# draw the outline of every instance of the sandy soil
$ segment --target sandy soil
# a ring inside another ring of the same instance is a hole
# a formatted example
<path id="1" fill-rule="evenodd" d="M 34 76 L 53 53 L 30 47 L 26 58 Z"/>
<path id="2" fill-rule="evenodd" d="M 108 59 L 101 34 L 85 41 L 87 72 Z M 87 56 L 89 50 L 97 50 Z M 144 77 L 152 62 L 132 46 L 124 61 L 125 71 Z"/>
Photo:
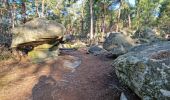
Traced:
<path id="1" fill-rule="evenodd" d="M 139 98 L 133 94 L 130 90 L 120 84 L 114 72 L 114 69 L 111 64 L 113 60 L 105 57 L 105 55 L 94 56 L 90 54 L 86 54 L 86 49 L 79 49 L 81 50 L 69 52 L 63 51 L 61 56 L 56 59 L 52 59 L 42 62 L 38 64 L 31 64 L 28 60 L 24 60 L 20 62 L 12 61 L 5 62 L 5 66 L 1 64 L 0 69 L 0 100 L 119 100 L 121 92 L 124 92 L 127 96 L 129 100 L 138 100 Z M 80 57 L 82 62 L 80 66 L 74 70 L 64 67 L 63 64 L 65 60 L 72 60 L 70 56 Z"/>

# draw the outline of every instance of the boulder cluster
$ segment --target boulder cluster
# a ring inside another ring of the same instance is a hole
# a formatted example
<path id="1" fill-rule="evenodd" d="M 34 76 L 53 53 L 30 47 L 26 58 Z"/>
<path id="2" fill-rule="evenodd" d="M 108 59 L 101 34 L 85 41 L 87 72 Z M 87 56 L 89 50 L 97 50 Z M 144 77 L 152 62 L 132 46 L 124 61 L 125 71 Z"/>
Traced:
<path id="1" fill-rule="evenodd" d="M 113 62 L 112 66 L 115 68 L 116 74 L 119 79 L 133 91 L 143 100 L 169 100 L 170 98 L 170 42 L 162 39 L 156 34 L 156 32 L 149 28 L 145 28 L 143 29 L 137 30 L 132 36 L 128 36 L 122 33 L 110 33 L 110 34 L 106 39 L 103 45 L 103 48 L 108 51 L 112 55 L 117 57 Z"/>

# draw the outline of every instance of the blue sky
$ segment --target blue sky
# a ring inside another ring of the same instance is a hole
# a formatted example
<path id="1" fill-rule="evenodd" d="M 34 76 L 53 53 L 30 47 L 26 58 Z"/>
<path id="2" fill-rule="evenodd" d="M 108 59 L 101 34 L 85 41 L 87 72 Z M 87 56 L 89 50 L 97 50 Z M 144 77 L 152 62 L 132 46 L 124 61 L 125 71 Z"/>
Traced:
<path id="1" fill-rule="evenodd" d="M 129 2 L 133 5 L 135 5 L 135 0 L 129 0 Z"/>
<path id="2" fill-rule="evenodd" d="M 135 0 L 127 0 L 133 5 L 135 5 Z M 82 0 L 79 0 L 78 3 L 79 4 L 83 3 L 82 2 Z"/>
<path id="3" fill-rule="evenodd" d="M 110 11 L 111 9 L 115 9 L 119 8 L 119 5 L 116 5 L 114 4 L 109 7 Z M 135 1 L 137 0 L 127 0 L 125 1 L 129 1 L 130 4 L 134 6 L 135 5 Z M 78 0 L 77 4 L 80 5 L 81 5 L 83 0 Z"/>
<path id="4" fill-rule="evenodd" d="M 118 9 L 120 5 L 121 4 L 117 4 L 113 3 L 109 8 L 109 10 Z M 125 0 L 130 2 L 129 3 L 133 6 L 135 5 L 135 0 Z"/>

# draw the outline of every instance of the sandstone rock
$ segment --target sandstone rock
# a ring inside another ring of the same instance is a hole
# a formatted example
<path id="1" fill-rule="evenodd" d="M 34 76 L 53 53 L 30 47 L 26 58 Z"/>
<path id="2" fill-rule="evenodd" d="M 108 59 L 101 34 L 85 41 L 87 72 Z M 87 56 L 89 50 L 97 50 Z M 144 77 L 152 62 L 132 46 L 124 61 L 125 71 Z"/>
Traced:
<path id="1" fill-rule="evenodd" d="M 50 58 L 54 58 L 58 56 L 59 54 L 59 49 L 53 50 L 52 51 L 48 49 L 50 48 L 54 45 L 44 44 L 42 45 L 40 45 L 34 48 L 32 51 L 28 52 L 28 57 L 34 62 L 40 62 L 45 60 L 46 59 Z"/>
<path id="2" fill-rule="evenodd" d="M 107 37 L 103 45 L 103 48 L 106 49 L 106 50 L 111 52 L 113 54 L 111 55 L 117 56 L 121 55 L 125 53 L 132 47 L 135 45 L 133 40 L 131 38 L 120 33 L 110 33 L 108 39 Z"/>
<path id="3" fill-rule="evenodd" d="M 47 39 L 50 43 L 51 41 L 48 40 L 53 39 L 52 42 L 56 38 L 62 37 L 65 31 L 65 27 L 62 25 L 58 23 L 51 20 L 48 20 L 44 18 L 38 18 L 34 19 L 28 22 L 21 26 L 17 27 L 12 30 L 13 36 L 11 47 L 16 47 L 20 44 L 24 43 L 28 43 L 36 41 L 40 42 L 47 41 Z"/>
<path id="4" fill-rule="evenodd" d="M 93 45 L 95 46 L 91 46 L 88 50 L 88 53 L 95 54 L 93 55 L 98 55 L 103 53 L 107 51 L 105 50 L 104 50 L 102 46 L 98 45 Z"/>
<path id="5" fill-rule="evenodd" d="M 160 39 L 157 34 L 159 34 L 153 29 L 145 27 L 147 28 L 144 28 L 143 27 L 139 29 L 133 34 L 132 38 L 137 39 L 138 39 L 140 43 L 146 43 L 159 41 Z"/>
<path id="6" fill-rule="evenodd" d="M 160 100 L 169 100 L 170 98 L 170 42 L 168 41 L 152 43 L 142 45 L 135 47 L 129 52 L 128 53 L 118 57 L 114 62 L 113 65 L 115 68 L 117 76 L 122 80 L 122 82 L 129 86 L 136 94 L 144 100 L 151 100 L 155 99 Z"/>
<path id="7" fill-rule="evenodd" d="M 59 48 L 63 49 L 67 48 L 68 49 L 76 49 L 86 47 L 86 44 L 84 42 L 78 41 L 74 41 L 76 42 L 70 43 L 71 42 L 65 43 L 60 45 Z"/>

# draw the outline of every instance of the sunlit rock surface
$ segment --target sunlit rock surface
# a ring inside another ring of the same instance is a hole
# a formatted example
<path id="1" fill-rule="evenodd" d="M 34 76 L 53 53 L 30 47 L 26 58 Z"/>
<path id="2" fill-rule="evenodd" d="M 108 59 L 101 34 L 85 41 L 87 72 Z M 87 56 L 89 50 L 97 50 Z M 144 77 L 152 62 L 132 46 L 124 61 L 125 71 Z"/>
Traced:
<path id="1" fill-rule="evenodd" d="M 158 43 L 154 43 L 146 44 L 135 47 L 129 52 L 128 53 L 118 57 L 115 61 L 114 59 L 113 66 L 115 67 L 117 76 L 122 80 L 122 82 L 129 86 L 136 94 L 144 100 L 151 100 L 155 99 L 160 100 L 169 100 L 170 98 L 170 42 L 156 42 Z"/>
<path id="2" fill-rule="evenodd" d="M 29 58 L 34 62 L 40 62 L 45 60 L 49 58 L 56 58 L 59 54 L 59 52 L 60 54 L 59 49 L 53 50 L 52 51 L 48 49 L 52 47 L 52 45 L 46 44 L 42 44 L 44 45 L 40 45 L 34 48 L 33 50 L 28 53 Z"/>
<path id="3" fill-rule="evenodd" d="M 136 31 L 132 36 L 132 38 L 137 39 L 139 43 L 142 43 L 140 44 L 145 43 L 156 42 L 162 40 L 159 36 L 157 31 L 151 28 L 146 27 L 142 27 L 137 30 Z"/>
<path id="4" fill-rule="evenodd" d="M 16 47 L 20 44 L 25 43 L 31 43 L 35 41 L 41 42 L 44 41 L 48 41 L 50 42 L 50 39 L 53 39 L 51 42 L 53 42 L 53 40 L 55 40 L 55 38 L 58 38 L 63 36 L 65 31 L 65 27 L 62 25 L 54 21 L 45 19 L 46 18 L 38 18 L 34 19 L 28 22 L 21 26 L 17 27 L 12 30 L 13 36 L 11 47 Z"/>
<path id="5" fill-rule="evenodd" d="M 107 50 L 108 51 L 110 51 L 112 55 L 117 56 L 121 55 L 125 53 L 127 53 L 128 50 L 135 45 L 133 40 L 131 38 L 120 33 L 110 33 L 108 37 L 106 39 L 103 45 L 103 48 Z"/>

